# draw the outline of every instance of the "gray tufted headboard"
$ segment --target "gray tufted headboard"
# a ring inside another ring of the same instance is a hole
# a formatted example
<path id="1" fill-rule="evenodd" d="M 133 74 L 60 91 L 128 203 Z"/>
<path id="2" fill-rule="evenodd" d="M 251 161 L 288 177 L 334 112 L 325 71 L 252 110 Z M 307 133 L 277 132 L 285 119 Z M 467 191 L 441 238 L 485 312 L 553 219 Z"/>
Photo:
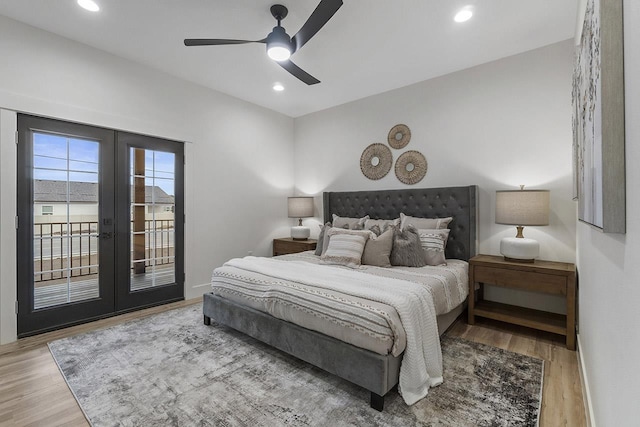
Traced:
<path id="1" fill-rule="evenodd" d="M 399 217 L 401 212 L 410 216 L 429 218 L 453 216 L 453 221 L 449 224 L 450 232 L 446 250 L 446 258 L 467 260 L 477 254 L 477 220 L 478 216 L 477 195 L 477 185 L 459 187 L 424 188 L 393 190 L 364 191 L 342 192 L 323 192 L 325 222 L 332 221 L 332 214 L 345 217 L 361 217 L 368 215 L 373 219 L 394 219 Z"/>

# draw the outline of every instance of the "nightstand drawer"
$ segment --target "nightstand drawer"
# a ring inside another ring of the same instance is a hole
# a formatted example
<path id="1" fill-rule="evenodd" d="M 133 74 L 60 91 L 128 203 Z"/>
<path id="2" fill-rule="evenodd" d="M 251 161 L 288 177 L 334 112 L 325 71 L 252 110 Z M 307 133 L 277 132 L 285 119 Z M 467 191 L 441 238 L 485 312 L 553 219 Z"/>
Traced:
<path id="1" fill-rule="evenodd" d="M 276 256 L 296 253 L 310 250 L 314 250 L 316 247 L 317 241 L 313 239 L 301 240 L 294 240 L 290 238 L 281 238 L 273 240 L 273 255 Z"/>
<path id="2" fill-rule="evenodd" d="M 566 276 L 562 276 L 547 274 L 506 269 L 481 266 L 474 267 L 474 281 L 504 287 L 533 291 L 537 291 L 551 294 L 566 295 L 566 287 L 567 281 Z"/>

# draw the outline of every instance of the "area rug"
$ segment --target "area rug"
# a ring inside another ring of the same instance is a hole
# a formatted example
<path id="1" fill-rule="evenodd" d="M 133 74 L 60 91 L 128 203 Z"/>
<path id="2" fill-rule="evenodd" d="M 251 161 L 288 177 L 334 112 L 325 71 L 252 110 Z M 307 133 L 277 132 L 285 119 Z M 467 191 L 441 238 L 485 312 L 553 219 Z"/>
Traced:
<path id="1" fill-rule="evenodd" d="M 444 383 L 432 389 L 426 398 L 408 407 L 394 389 L 386 396 L 384 413 L 369 408 L 369 392 L 231 329 L 214 324 L 203 326 L 201 303 L 100 330 L 52 342 L 48 345 L 67 382 L 92 426 L 353 426 L 536 426 L 538 418 L 542 385 L 543 361 L 514 353 L 456 338 L 443 337 Z"/>

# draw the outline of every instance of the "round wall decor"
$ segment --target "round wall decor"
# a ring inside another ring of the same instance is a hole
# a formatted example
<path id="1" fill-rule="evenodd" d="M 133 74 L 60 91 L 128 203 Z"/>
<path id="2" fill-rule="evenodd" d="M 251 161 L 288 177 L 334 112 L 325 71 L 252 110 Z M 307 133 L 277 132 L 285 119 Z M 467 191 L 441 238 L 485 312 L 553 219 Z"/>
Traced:
<path id="1" fill-rule="evenodd" d="M 388 137 L 388 142 L 391 147 L 396 149 L 400 149 L 405 147 L 409 142 L 411 138 L 411 132 L 407 125 L 402 124 L 398 124 L 392 128 L 389 132 Z"/>
<path id="2" fill-rule="evenodd" d="M 411 150 L 400 155 L 395 164 L 395 172 L 398 179 L 402 182 L 409 185 L 418 183 L 423 179 L 427 171 L 427 162 L 424 156 L 419 151 Z"/>
<path id="3" fill-rule="evenodd" d="M 393 160 L 391 150 L 386 145 L 379 143 L 374 143 L 365 148 L 361 156 L 360 165 L 362 173 L 368 178 L 372 180 L 377 180 L 382 178 L 387 175 L 391 168 Z"/>

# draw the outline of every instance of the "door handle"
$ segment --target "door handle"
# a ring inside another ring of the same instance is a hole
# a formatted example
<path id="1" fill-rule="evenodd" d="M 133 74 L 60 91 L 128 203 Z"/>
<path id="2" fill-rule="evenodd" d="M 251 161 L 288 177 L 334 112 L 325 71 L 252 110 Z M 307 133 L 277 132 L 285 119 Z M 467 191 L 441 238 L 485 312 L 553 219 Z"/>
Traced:
<path id="1" fill-rule="evenodd" d="M 102 239 L 108 239 L 112 238 L 114 233 L 112 232 L 103 232 L 98 236 Z"/>

